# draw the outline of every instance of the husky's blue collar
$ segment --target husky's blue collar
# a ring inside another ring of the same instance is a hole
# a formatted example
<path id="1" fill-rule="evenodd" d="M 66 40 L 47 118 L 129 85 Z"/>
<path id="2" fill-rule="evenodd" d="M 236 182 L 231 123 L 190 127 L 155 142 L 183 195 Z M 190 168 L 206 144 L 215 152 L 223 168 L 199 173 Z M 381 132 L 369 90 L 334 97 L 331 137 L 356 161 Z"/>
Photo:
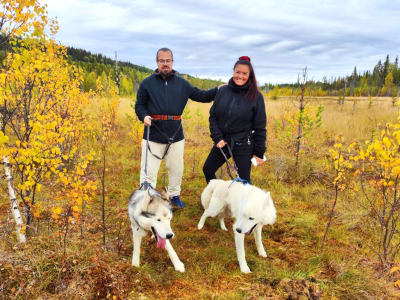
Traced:
<path id="1" fill-rule="evenodd" d="M 243 184 L 244 185 L 250 184 L 250 182 L 248 180 L 240 178 L 241 177 L 238 177 L 233 180 L 232 181 L 229 186 L 228 188 L 235 182 L 239 182 Z"/>

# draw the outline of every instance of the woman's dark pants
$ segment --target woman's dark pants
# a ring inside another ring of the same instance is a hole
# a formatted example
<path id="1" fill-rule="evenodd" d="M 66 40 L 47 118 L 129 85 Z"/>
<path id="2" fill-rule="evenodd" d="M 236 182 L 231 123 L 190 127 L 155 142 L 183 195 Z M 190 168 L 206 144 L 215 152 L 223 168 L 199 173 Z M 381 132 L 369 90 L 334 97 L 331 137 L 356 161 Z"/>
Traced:
<path id="1" fill-rule="evenodd" d="M 250 183 L 251 160 L 253 153 L 253 145 L 251 142 L 250 146 L 246 141 L 242 143 L 235 143 L 233 146 L 232 152 L 234 160 L 238 168 L 239 177 L 246 180 Z M 214 146 L 208 156 L 204 164 L 203 168 L 203 172 L 205 176 L 207 183 L 211 180 L 216 178 L 215 172 L 225 163 L 225 159 L 221 152 L 218 148 Z M 227 158 L 231 158 L 229 152 L 226 146 L 222 148 L 227 157 Z M 236 175 L 231 172 L 234 177 Z"/>

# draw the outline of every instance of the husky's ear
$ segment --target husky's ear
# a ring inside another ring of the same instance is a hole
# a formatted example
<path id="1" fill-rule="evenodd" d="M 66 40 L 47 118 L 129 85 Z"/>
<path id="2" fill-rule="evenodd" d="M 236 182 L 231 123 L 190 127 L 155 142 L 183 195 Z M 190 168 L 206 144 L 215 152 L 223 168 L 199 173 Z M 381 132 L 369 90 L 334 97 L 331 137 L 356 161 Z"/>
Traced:
<path id="1" fill-rule="evenodd" d="M 169 203 L 169 197 L 167 192 L 167 188 L 165 187 L 164 186 L 160 193 L 161 194 L 161 198 L 164 200 L 168 201 Z"/>
<path id="2" fill-rule="evenodd" d="M 151 198 L 158 197 L 160 197 L 161 196 L 159 192 L 153 188 L 149 188 L 148 190 L 148 194 L 149 194 Z"/>
<path id="3" fill-rule="evenodd" d="M 152 197 L 150 193 L 150 189 L 148 189 L 145 193 L 144 199 L 141 204 L 142 208 L 142 210 L 146 211 L 153 198 Z"/>

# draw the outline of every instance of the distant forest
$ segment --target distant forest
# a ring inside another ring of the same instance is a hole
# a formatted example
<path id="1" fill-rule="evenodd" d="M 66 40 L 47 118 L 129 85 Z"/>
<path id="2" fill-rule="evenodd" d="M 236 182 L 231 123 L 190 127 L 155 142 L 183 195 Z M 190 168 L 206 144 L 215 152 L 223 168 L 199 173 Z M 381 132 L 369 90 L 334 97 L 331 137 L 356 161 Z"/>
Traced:
<path id="1" fill-rule="evenodd" d="M 100 85 L 106 96 L 111 90 L 117 90 L 121 96 L 134 96 L 142 80 L 151 74 L 154 71 L 146 67 L 133 64 L 129 62 L 118 61 L 117 69 L 115 60 L 99 54 L 94 54 L 88 51 L 71 47 L 66 47 L 69 61 L 73 64 L 77 66 L 82 70 L 83 82 L 81 87 L 82 91 L 87 92 L 91 90 L 97 90 Z M 221 84 L 221 81 L 206 79 L 201 79 L 185 74 L 178 74 L 185 78 L 193 85 L 201 89 L 209 89 Z M 6 56 L 7 51 L 10 51 L 11 49 L 6 40 L 0 38 L 0 67 Z"/>
<path id="2" fill-rule="evenodd" d="M 398 64 L 398 58 L 397 56 L 393 62 L 391 62 L 388 54 L 384 63 L 380 59 L 372 71 L 366 71 L 362 73 L 358 73 L 356 66 L 351 75 L 343 77 L 332 78 L 328 80 L 325 76 L 322 81 L 309 81 L 307 89 L 309 94 L 315 96 L 357 96 L 385 96 L 398 97 L 400 93 L 400 70 Z M 299 88 L 297 83 L 293 84 L 266 84 L 262 87 L 269 95 L 274 97 L 281 96 L 286 96 L 297 95 Z"/>
<path id="3" fill-rule="evenodd" d="M 115 60 L 104 56 L 101 54 L 94 54 L 88 51 L 71 47 L 67 47 L 67 55 L 71 63 L 81 68 L 84 80 L 81 87 L 82 91 L 96 90 L 100 84 L 106 92 L 114 89 L 118 90 L 121 96 L 134 96 L 142 80 L 153 72 L 151 69 L 128 62 L 119 61 L 117 71 Z M 307 82 L 307 94 L 310 96 L 337 96 L 341 97 L 350 96 L 385 96 L 398 97 L 400 93 L 400 70 L 398 64 L 398 56 L 392 63 L 390 59 L 388 54 L 383 64 L 380 59 L 372 71 L 366 71 L 362 73 L 358 73 L 356 66 L 350 76 L 330 78 L 324 77 L 322 81 L 314 81 L 312 80 Z M 281 96 L 293 96 L 299 94 L 299 83 L 285 84 L 272 84 L 268 83 L 259 87 L 270 96 L 274 98 Z M 185 74 L 179 74 L 185 78 L 193 85 L 201 89 L 210 89 L 221 83 L 221 81 L 208 79 L 201 79 Z M 3 39 L 0 45 L 0 63 L 1 65 L 10 46 Z"/>
<path id="4" fill-rule="evenodd" d="M 100 54 L 93 54 L 90 52 L 85 50 L 68 47 L 67 50 L 68 56 L 71 62 L 81 67 L 84 73 L 84 80 L 82 88 L 84 91 L 95 90 L 97 80 L 100 80 L 103 86 L 109 86 L 115 84 L 119 89 L 120 96 L 130 96 L 134 95 L 143 79 L 151 74 L 154 71 L 146 67 L 137 65 L 127 62 L 120 62 L 119 60 L 117 69 L 115 59 L 111 59 Z M 184 74 L 180 75 L 184 77 L 193 85 L 203 89 L 210 89 L 221 83 L 219 81 L 207 79 L 200 79 Z"/>
<path id="5" fill-rule="evenodd" d="M 118 67 L 116 72 L 116 64 L 115 60 L 104 56 L 101 54 L 93 54 L 88 51 L 71 47 L 67 47 L 67 51 L 68 57 L 72 63 L 78 66 L 83 70 L 83 78 L 82 91 L 96 90 L 99 81 L 106 91 L 119 87 L 119 94 L 122 96 L 131 96 L 135 94 L 141 81 L 152 73 L 152 70 L 148 68 L 127 62 L 122 62 L 118 61 Z"/>

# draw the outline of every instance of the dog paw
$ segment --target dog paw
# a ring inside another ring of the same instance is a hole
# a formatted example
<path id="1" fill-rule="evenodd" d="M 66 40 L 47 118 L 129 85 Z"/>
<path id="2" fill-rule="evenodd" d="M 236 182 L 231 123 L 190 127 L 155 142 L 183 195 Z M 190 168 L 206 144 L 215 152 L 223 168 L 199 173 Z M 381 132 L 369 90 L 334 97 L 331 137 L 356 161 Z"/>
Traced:
<path id="1" fill-rule="evenodd" d="M 139 260 L 132 260 L 132 266 L 137 267 L 141 266 L 140 265 Z"/>
<path id="2" fill-rule="evenodd" d="M 251 273 L 250 268 L 247 266 L 243 267 L 240 268 L 240 269 L 242 273 Z"/>
<path id="3" fill-rule="evenodd" d="M 204 224 L 200 224 L 200 222 L 197 226 L 198 230 L 201 230 L 203 228 Z"/>
<path id="4" fill-rule="evenodd" d="M 264 251 L 262 252 L 261 252 L 258 254 L 262 257 L 267 257 L 267 253 Z"/>
<path id="5" fill-rule="evenodd" d="M 225 231 L 227 231 L 229 230 L 225 227 L 227 226 L 221 226 L 221 229 Z"/>
<path id="6" fill-rule="evenodd" d="M 185 273 L 185 267 L 183 263 L 181 262 L 174 265 L 175 270 L 183 273 L 184 271 Z"/>

